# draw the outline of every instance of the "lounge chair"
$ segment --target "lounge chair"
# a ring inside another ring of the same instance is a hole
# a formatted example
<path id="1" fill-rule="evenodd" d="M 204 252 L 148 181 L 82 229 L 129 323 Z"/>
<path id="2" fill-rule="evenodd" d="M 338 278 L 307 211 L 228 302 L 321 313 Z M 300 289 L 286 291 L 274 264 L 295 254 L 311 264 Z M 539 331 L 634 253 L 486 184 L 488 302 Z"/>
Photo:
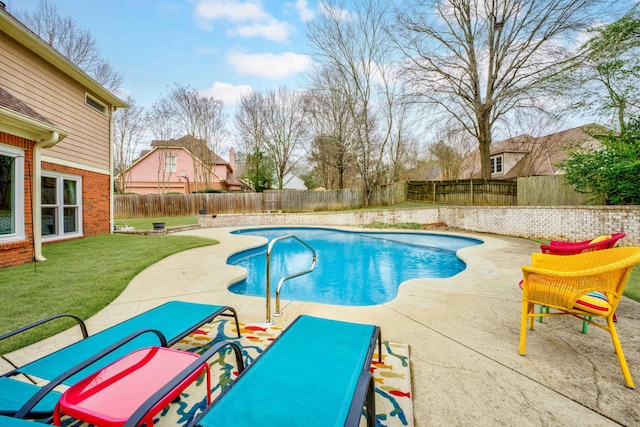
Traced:
<path id="1" fill-rule="evenodd" d="M 343 426 L 358 426 L 364 408 L 366 412 L 368 426 L 375 426 L 375 395 L 372 375 L 369 371 L 372 358 L 378 341 L 378 354 L 381 361 L 380 329 L 376 326 L 344 322 L 303 315 L 299 317 L 202 412 L 190 425 L 201 427 L 229 425 L 238 426 Z M 190 372 L 183 372 L 163 389 L 150 398 L 124 426 L 129 427 L 137 426 L 144 415 L 171 390 L 187 378 Z"/>
<path id="2" fill-rule="evenodd" d="M 522 310 L 519 354 L 526 355 L 526 338 L 527 320 L 529 320 L 529 329 L 534 330 L 534 316 L 552 316 L 571 315 L 609 332 L 620 364 L 627 388 L 635 388 L 620 343 L 613 319 L 615 311 L 621 299 L 631 271 L 640 261 L 640 247 L 623 247 L 566 256 L 543 254 L 532 254 L 532 266 L 522 266 L 524 277 L 522 289 Z M 585 295 L 596 291 L 606 297 L 606 301 L 595 305 L 581 303 Z M 558 310 L 558 312 L 536 314 L 533 307 L 537 304 Z M 591 317 L 606 319 L 606 325 L 592 321 Z"/>
<path id="3" fill-rule="evenodd" d="M 31 421 L 23 419 L 0 415 L 0 426 L 5 427 L 33 427 L 44 426 L 47 424 L 35 423 Z"/>
<path id="4" fill-rule="evenodd" d="M 608 235 L 600 236 L 593 239 L 577 242 L 572 242 L 551 240 L 548 245 L 541 245 L 540 248 L 542 253 L 558 255 L 569 255 L 605 249 L 613 248 L 619 240 L 625 237 L 627 233 L 621 232 Z"/>
<path id="5" fill-rule="evenodd" d="M 57 351 L 0 376 L 0 415 L 14 415 L 20 418 L 38 418 L 51 416 L 60 395 L 51 389 L 60 384 L 70 385 L 136 349 L 153 345 L 170 346 L 186 336 L 202 325 L 208 323 L 218 316 L 233 316 L 240 337 L 240 331 L 236 311 L 230 307 L 175 301 L 171 301 L 113 326 L 92 336 L 87 337 L 85 325 L 80 321 L 85 338 Z M 0 340 L 10 337 L 42 324 L 56 316 L 43 320 L 0 336 Z M 22 381 L 16 378 L 19 374 L 48 381 L 44 387 Z"/>

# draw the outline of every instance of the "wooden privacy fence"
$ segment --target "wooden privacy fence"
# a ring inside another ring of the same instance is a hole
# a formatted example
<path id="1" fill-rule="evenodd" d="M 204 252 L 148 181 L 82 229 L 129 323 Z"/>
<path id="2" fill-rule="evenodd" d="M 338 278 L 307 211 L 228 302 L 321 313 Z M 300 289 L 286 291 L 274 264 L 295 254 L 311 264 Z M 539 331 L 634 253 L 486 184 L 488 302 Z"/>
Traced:
<path id="1" fill-rule="evenodd" d="M 156 194 L 140 195 L 114 195 L 114 215 L 115 219 L 128 218 L 163 217 L 195 215 L 201 210 L 206 210 L 210 213 L 258 213 L 263 212 L 263 203 L 262 194 L 258 193 L 209 193 L 205 194 L 170 194 L 160 195 Z"/>
<path id="2" fill-rule="evenodd" d="M 442 204 L 461 205 L 515 206 L 517 203 L 518 185 L 515 180 L 495 180 L 474 179 L 468 180 L 426 181 L 407 181 L 406 200 L 421 201 Z"/>
<path id="3" fill-rule="evenodd" d="M 272 190 L 261 193 L 230 193 L 182 194 L 118 195 L 114 195 L 114 215 L 115 219 L 195 215 L 201 210 L 205 210 L 209 213 L 231 214 L 273 212 L 298 212 L 328 210 L 339 210 L 359 208 L 364 206 L 362 190 L 357 189 L 310 191 L 288 190 Z M 370 196 L 370 206 L 380 206 L 400 203 L 405 200 L 405 182 L 375 187 Z"/>
<path id="4" fill-rule="evenodd" d="M 518 187 L 518 195 L 517 197 L 519 206 L 575 206 L 588 204 L 588 196 L 577 192 L 573 186 L 566 184 L 562 175 L 553 175 L 549 176 L 523 177 L 517 179 Z"/>

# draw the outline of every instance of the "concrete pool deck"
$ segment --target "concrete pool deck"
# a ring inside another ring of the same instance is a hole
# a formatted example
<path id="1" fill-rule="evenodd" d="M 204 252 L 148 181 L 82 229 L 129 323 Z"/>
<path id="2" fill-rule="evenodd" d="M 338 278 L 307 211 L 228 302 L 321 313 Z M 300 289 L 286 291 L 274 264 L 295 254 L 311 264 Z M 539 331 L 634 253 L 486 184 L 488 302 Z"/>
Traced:
<path id="1" fill-rule="evenodd" d="M 381 327 L 383 339 L 410 344 L 414 422 L 416 426 L 501 425 L 518 426 L 561 425 L 599 426 L 640 424 L 640 303 L 624 298 L 618 309 L 618 332 L 637 390 L 626 389 L 609 333 L 591 326 L 586 335 L 580 333 L 582 323 L 572 318 L 552 318 L 536 324 L 536 330 L 527 332 L 527 357 L 518 354 L 521 303 L 518 282 L 522 276 L 520 265 L 529 264 L 531 252 L 538 252 L 538 244 L 524 239 L 476 233 L 456 232 L 451 234 L 482 239 L 484 244 L 460 250 L 459 255 L 467 264 L 466 270 L 450 279 L 415 279 L 402 284 L 396 299 L 380 306 L 352 307 L 283 301 L 284 316 L 273 318 L 277 326 L 287 326 L 299 313 L 348 321 L 377 324 Z M 134 278 L 122 294 L 110 305 L 86 322 L 91 332 L 97 331 L 169 300 L 180 300 L 234 306 L 243 322 L 265 322 L 265 298 L 242 296 L 227 291 L 228 284 L 244 276 L 244 268 L 226 265 L 226 258 L 233 253 L 255 246 L 266 239 L 244 235 L 230 235 L 231 228 L 211 228 L 186 231 L 178 234 L 215 238 L 221 244 L 194 249 L 173 255 L 149 267 Z M 12 361 L 19 363 L 60 346 L 64 334 L 11 354 Z"/>

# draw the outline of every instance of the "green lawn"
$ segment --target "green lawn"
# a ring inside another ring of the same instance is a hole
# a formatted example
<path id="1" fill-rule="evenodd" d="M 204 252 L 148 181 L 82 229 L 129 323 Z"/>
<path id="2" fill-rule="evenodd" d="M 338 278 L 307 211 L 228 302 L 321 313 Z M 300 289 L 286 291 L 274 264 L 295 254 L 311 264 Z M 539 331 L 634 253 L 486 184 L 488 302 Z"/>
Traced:
<path id="1" fill-rule="evenodd" d="M 113 301 L 124 289 L 134 276 L 150 265 L 172 254 L 192 248 L 215 244 L 214 240 L 188 236 L 147 236 L 114 234 L 103 235 L 44 245 L 43 254 L 49 261 L 0 269 L 0 292 L 3 301 L 0 313 L 0 334 L 53 314 L 72 313 L 86 320 Z M 0 342 L 0 355 L 68 328 L 74 322 L 65 320 L 59 320 L 51 324 Z"/>

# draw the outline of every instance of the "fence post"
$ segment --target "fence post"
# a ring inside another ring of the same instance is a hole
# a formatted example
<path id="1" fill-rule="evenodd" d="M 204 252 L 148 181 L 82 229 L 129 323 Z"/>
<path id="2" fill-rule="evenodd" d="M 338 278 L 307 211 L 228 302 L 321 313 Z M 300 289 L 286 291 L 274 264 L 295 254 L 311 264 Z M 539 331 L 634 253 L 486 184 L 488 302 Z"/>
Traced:
<path id="1" fill-rule="evenodd" d="M 474 198 L 473 183 L 473 179 L 470 179 L 470 191 L 471 201 L 471 205 L 474 205 Z"/>

